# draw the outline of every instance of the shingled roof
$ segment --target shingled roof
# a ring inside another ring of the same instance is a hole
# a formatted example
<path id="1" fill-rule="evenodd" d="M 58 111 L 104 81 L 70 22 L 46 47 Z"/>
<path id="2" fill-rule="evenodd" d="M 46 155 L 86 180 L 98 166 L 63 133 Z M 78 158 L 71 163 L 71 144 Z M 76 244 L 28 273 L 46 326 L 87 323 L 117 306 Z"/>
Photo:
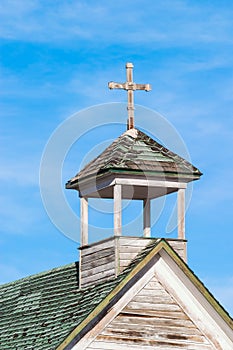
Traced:
<path id="1" fill-rule="evenodd" d="M 90 313 L 125 277 L 129 271 L 158 243 L 155 240 L 153 247 L 149 246 L 134 261 L 118 278 L 107 282 L 101 283 L 93 287 L 80 290 L 78 283 L 78 274 L 79 268 L 77 262 L 42 273 L 21 279 L 17 281 L 0 286 L 0 348 L 5 350 L 9 349 L 13 350 L 30 349 L 47 350 L 56 349 L 63 340 L 69 335 L 71 331 L 81 323 Z"/>
<path id="2" fill-rule="evenodd" d="M 117 280 L 99 285 L 91 289 L 80 290 L 78 286 L 78 263 L 72 263 L 72 264 L 61 267 L 7 284 L 0 286 L 0 305 L 1 309 L 0 314 L 0 349 L 36 349 L 40 350 L 55 349 L 69 334 L 112 289 L 120 281 Z"/>
<path id="3" fill-rule="evenodd" d="M 154 239 L 132 262 L 117 278 L 98 284 L 93 287 L 80 290 L 78 287 L 78 263 L 74 263 L 10 283 L 1 286 L 0 289 L 0 348 L 5 350 L 10 349 L 18 350 L 25 349 L 42 350 L 61 349 L 65 349 L 67 344 L 74 345 L 72 342 L 77 341 L 77 337 L 81 337 L 85 333 L 88 323 L 92 327 L 95 323 L 94 319 L 101 313 L 106 312 L 114 303 L 114 301 L 131 282 L 132 276 L 136 276 L 151 260 L 161 249 L 165 249 L 173 258 L 180 267 L 205 296 L 212 305 L 225 320 L 232 329 L 233 327 L 232 319 L 218 303 L 183 261 L 178 256 L 165 240 L 161 239 Z M 65 340 L 72 334 L 68 343 Z M 60 346 L 61 343 L 65 344 Z"/>
<path id="4" fill-rule="evenodd" d="M 83 181 L 93 177 L 99 177 L 104 174 L 109 173 L 133 174 L 142 175 L 144 174 L 166 178 L 184 179 L 188 182 L 199 178 L 202 174 L 199 170 L 187 161 L 178 155 L 170 151 L 162 145 L 138 129 L 130 129 L 124 133 L 119 137 L 97 157 L 89 163 L 74 177 L 66 183 L 66 188 L 73 188 Z"/>

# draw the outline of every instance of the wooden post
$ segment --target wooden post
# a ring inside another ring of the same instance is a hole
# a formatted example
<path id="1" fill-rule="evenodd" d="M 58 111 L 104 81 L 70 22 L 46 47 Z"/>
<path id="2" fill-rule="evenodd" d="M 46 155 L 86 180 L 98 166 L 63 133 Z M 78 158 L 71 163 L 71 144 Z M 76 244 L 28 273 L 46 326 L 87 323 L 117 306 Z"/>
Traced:
<path id="1" fill-rule="evenodd" d="M 150 237 L 151 235 L 151 210 L 150 199 L 144 199 L 143 202 L 143 236 L 146 237 Z"/>
<path id="2" fill-rule="evenodd" d="M 88 243 L 88 199 L 84 197 L 82 197 L 80 198 L 81 204 L 80 202 L 81 220 L 81 246 L 87 245 Z"/>
<path id="3" fill-rule="evenodd" d="M 177 201 L 178 201 L 177 205 L 178 211 L 178 238 L 181 239 L 185 239 L 185 189 L 179 189 L 178 192 L 178 196 Z"/>
<path id="4" fill-rule="evenodd" d="M 120 236 L 122 233 L 122 214 L 121 209 L 122 191 L 122 186 L 118 184 L 117 184 L 115 185 L 114 186 L 114 235 L 116 236 Z"/>

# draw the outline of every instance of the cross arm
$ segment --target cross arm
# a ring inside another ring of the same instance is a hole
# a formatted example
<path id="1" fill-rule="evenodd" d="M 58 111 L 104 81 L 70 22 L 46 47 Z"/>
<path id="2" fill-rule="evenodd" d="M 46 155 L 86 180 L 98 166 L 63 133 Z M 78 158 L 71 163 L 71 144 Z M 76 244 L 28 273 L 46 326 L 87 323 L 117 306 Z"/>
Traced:
<path id="1" fill-rule="evenodd" d="M 151 85 L 149 84 L 138 84 L 131 82 L 120 83 L 116 82 L 109 82 L 108 85 L 109 89 L 123 89 L 128 91 L 129 90 L 134 90 L 132 91 L 138 90 L 151 91 L 152 89 Z"/>
<path id="2" fill-rule="evenodd" d="M 108 83 L 109 90 L 110 89 L 124 89 L 126 88 L 125 83 L 121 83 L 113 82 L 112 81 Z"/>
<path id="3" fill-rule="evenodd" d="M 151 85 L 149 84 L 135 84 L 135 90 L 140 90 L 151 91 L 152 89 Z"/>

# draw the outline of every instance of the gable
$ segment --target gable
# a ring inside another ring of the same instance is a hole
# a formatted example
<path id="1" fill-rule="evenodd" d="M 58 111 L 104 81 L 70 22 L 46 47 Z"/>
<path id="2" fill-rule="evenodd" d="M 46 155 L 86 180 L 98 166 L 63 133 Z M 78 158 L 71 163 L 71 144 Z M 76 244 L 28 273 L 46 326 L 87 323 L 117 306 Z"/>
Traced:
<path id="1" fill-rule="evenodd" d="M 163 323 L 168 325 L 166 314 L 168 311 L 169 323 L 175 315 L 185 322 L 185 327 L 192 322 L 200 333 L 193 333 L 195 337 L 200 335 L 214 344 L 214 349 L 233 350 L 233 322 L 229 316 L 215 300 L 187 266 L 164 240 L 157 240 L 147 246 L 116 279 L 97 284 L 93 287 L 82 290 L 78 289 L 78 264 L 71 264 L 1 286 L 0 293 L 1 316 L 0 321 L 0 347 L 6 349 L 24 349 L 29 348 L 37 350 L 65 349 L 82 350 L 87 349 L 100 336 L 105 336 L 104 332 L 123 314 L 129 324 L 132 317 L 129 313 L 139 313 L 137 320 L 152 321 L 159 316 L 164 316 Z M 154 286 L 152 298 L 148 304 L 146 295 L 140 295 L 141 290 L 145 292 L 148 287 Z M 139 310 L 146 310 L 146 315 L 140 314 Z M 151 310 L 143 304 L 153 305 Z M 155 279 L 160 282 L 156 288 Z M 165 337 L 172 337 L 169 332 Z M 128 348 L 134 349 L 131 343 Z M 137 303 L 143 303 L 139 308 Z M 203 346 L 210 345 L 203 342 Z M 114 349 L 113 344 L 110 349 Z M 146 349 L 150 349 L 148 344 Z"/>
<path id="2" fill-rule="evenodd" d="M 229 316 L 221 307 L 186 265 L 163 240 L 162 241 L 120 282 L 115 290 L 111 292 L 103 303 L 93 313 L 88 316 L 88 320 L 81 324 L 58 349 L 74 350 L 93 349 L 118 349 L 122 348 L 131 349 L 143 349 L 147 350 L 158 349 L 180 348 L 198 350 L 202 349 L 225 350 L 233 350 L 233 332 L 232 321 Z M 125 330 L 120 324 L 123 319 Z"/>
<path id="3" fill-rule="evenodd" d="M 165 289 L 158 279 L 154 276 L 132 299 L 115 318 L 96 338 L 87 348 L 87 350 L 108 349 L 122 350 L 123 349 L 139 349 L 143 350 L 156 349 L 174 349 L 211 350 L 215 349 L 211 344 L 207 338 L 198 328 L 187 315 L 176 301 Z"/>

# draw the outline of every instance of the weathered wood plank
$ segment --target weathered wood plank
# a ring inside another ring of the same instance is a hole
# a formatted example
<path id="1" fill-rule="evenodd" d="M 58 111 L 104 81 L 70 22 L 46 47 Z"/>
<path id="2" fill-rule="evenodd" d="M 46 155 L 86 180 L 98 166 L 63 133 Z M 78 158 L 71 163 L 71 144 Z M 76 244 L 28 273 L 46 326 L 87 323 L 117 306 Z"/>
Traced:
<path id="1" fill-rule="evenodd" d="M 166 326 L 155 323 L 151 324 L 141 324 L 140 322 L 140 328 L 138 322 L 134 322 L 132 319 L 132 323 L 128 324 L 126 323 L 122 323 L 119 321 L 114 322 L 111 324 L 105 329 L 110 330 L 111 330 L 115 333 L 126 331 L 125 332 L 131 333 L 131 331 L 135 331 L 139 330 L 143 332 L 145 332 L 149 334 L 165 334 L 163 333 L 170 334 L 184 334 L 187 336 L 191 335 L 194 336 L 200 336 L 200 339 L 203 339 L 204 336 L 194 327 L 190 328 L 191 327 L 177 326 L 179 325 L 170 326 Z"/>
<path id="2" fill-rule="evenodd" d="M 182 332 L 178 328 L 172 330 L 169 335 L 163 328 L 157 329 L 156 327 L 156 333 L 154 328 L 150 328 L 130 329 L 119 328 L 119 329 L 112 328 L 107 327 L 102 333 L 102 335 L 107 336 L 111 339 L 112 335 L 114 337 L 123 338 L 128 336 L 130 337 L 145 338 L 148 340 L 152 340 L 156 341 L 161 340 L 161 341 L 172 340 L 178 344 L 183 342 L 208 344 L 208 343 L 204 336 L 199 334 L 187 334 L 184 329 L 184 332 Z"/>
<path id="3" fill-rule="evenodd" d="M 150 301 L 147 303 L 145 304 L 148 304 L 148 307 L 146 308 L 150 309 L 150 307 L 151 303 L 156 304 L 160 304 L 161 302 L 161 296 L 163 299 L 163 303 L 170 304 L 175 304 L 175 302 L 169 295 L 163 294 L 162 293 L 158 295 L 150 295 Z M 149 295 L 149 294 L 146 295 L 142 294 L 134 297 L 134 301 L 135 305 L 136 303 L 140 304 L 145 303 L 145 297 Z"/>
<path id="4" fill-rule="evenodd" d="M 127 314 L 131 317 L 131 316 L 141 314 L 141 317 L 145 317 L 149 318 L 154 317 L 158 318 L 159 317 L 173 319 L 188 319 L 187 315 L 185 314 L 180 310 L 173 311 L 159 310 L 145 310 L 145 311 L 141 309 L 128 309 L 127 307 L 123 310 L 125 311 L 121 313 L 122 315 Z"/>
<path id="5" fill-rule="evenodd" d="M 145 288 L 137 295 L 139 296 L 143 296 L 145 297 L 153 295 L 154 296 L 160 297 L 160 298 L 164 297 L 168 296 L 167 297 L 171 298 L 171 296 L 163 289 L 161 289 L 161 286 L 157 285 L 156 284 L 154 288 Z"/>
<path id="6" fill-rule="evenodd" d="M 153 239 L 149 238 L 139 237 L 130 237 L 123 236 L 119 238 L 120 246 L 138 246 L 139 248 L 147 246 L 148 244 L 152 242 Z"/>
<path id="7" fill-rule="evenodd" d="M 98 263 L 97 266 L 94 267 L 90 269 L 85 269 L 81 272 L 82 276 L 82 278 L 88 277 L 91 274 L 96 275 L 94 274 L 101 273 L 104 269 L 104 271 L 113 270 L 115 271 L 115 261 L 110 261 L 110 262 L 105 264 L 103 268 L 102 264 L 100 267 Z"/>
<path id="8" fill-rule="evenodd" d="M 183 260 L 186 261 L 186 259 L 187 251 L 186 253 L 187 242 L 182 240 L 170 240 L 168 239 L 167 241 L 170 245 Z"/>
<path id="9" fill-rule="evenodd" d="M 137 255 L 139 253 L 134 252 L 130 252 L 124 253 L 120 252 L 119 257 L 120 255 L 120 260 L 127 260 L 131 262 Z"/>
<path id="10" fill-rule="evenodd" d="M 103 282 L 109 280 L 113 278 L 112 275 L 108 275 L 110 276 L 105 276 L 101 278 L 98 279 L 98 281 L 95 280 L 87 282 L 85 281 L 84 285 L 83 283 L 83 288 L 90 287 L 90 286 L 94 286 L 95 284 Z"/>
<path id="11" fill-rule="evenodd" d="M 96 252 L 97 251 L 111 247 L 113 247 L 115 244 L 115 240 L 116 239 L 112 238 L 111 239 L 94 244 L 86 247 L 81 248 L 82 256 L 85 256 Z"/>
<path id="12" fill-rule="evenodd" d="M 95 275 L 90 273 L 90 275 L 84 278 L 82 278 L 83 284 L 84 285 L 88 283 L 90 283 L 94 281 L 102 279 L 106 277 L 115 276 L 115 269 L 110 269 L 112 270 L 103 271 L 99 273 L 95 274 Z"/>
<path id="13" fill-rule="evenodd" d="M 162 315 L 157 317 L 152 316 L 148 315 L 148 317 L 145 317 L 145 313 L 143 314 L 139 314 L 133 315 L 133 318 L 128 312 L 128 315 L 121 312 L 113 322 L 121 322 L 122 324 L 135 323 L 133 324 L 147 325 L 152 326 L 158 323 L 159 325 L 169 327 L 178 326 L 182 326 L 188 328 L 196 328 L 194 324 L 188 319 L 170 319 L 162 317 Z"/>
<path id="14" fill-rule="evenodd" d="M 104 257 L 100 259 L 91 261 L 91 262 L 86 263 L 82 263 L 82 271 L 89 270 L 89 269 L 93 269 L 98 266 L 102 266 L 103 271 L 105 269 L 105 265 L 112 262 L 114 257 L 112 256 L 106 256 L 108 257 Z"/>
<path id="15" fill-rule="evenodd" d="M 131 245 L 120 245 L 119 248 L 119 252 L 122 253 L 134 253 L 138 254 L 140 250 L 144 248 L 142 247 L 141 247 L 134 245 L 136 246 L 129 244 Z"/>
<path id="16" fill-rule="evenodd" d="M 161 302 L 156 304 L 150 304 L 148 300 L 148 302 L 140 303 L 139 303 L 132 301 L 128 304 L 127 308 L 130 309 L 139 309 L 160 310 L 169 311 L 169 310 L 173 311 L 180 310 L 180 307 L 176 304 L 169 304 L 169 305 L 165 303 Z"/>
<path id="17" fill-rule="evenodd" d="M 109 247 L 107 248 L 106 248 L 84 256 L 82 254 L 82 261 L 84 262 L 88 262 L 92 260 L 97 259 L 114 254 L 114 247 Z"/>
<path id="18" fill-rule="evenodd" d="M 161 283 L 154 278 L 143 288 L 144 291 L 149 290 L 151 290 L 155 292 L 155 291 L 159 290 L 163 291 L 167 293 L 164 288 L 163 289 Z"/>
<path id="19" fill-rule="evenodd" d="M 100 342 L 96 342 L 94 343 L 86 349 L 89 350 L 100 350 L 98 349 L 107 350 L 155 350 L 168 350 L 167 346 L 165 345 L 160 345 L 155 348 L 154 346 L 135 345 L 131 344 L 131 345 L 124 344 L 122 348 L 122 344 L 116 344 Z M 216 350 L 208 346 L 203 347 L 197 346 L 199 347 L 191 347 L 188 349 L 193 350 Z M 179 346 L 174 346 L 173 345 L 172 350 L 179 350 L 182 348 Z M 183 349 L 187 349 L 189 348 L 185 348 Z"/>
<path id="20" fill-rule="evenodd" d="M 159 340 L 155 341 L 138 338 L 126 337 L 119 340 L 117 337 L 110 340 L 112 341 L 108 341 L 108 337 L 103 336 L 99 336 L 96 341 L 92 345 L 88 347 L 88 349 L 117 350 L 129 349 L 132 350 L 150 350 L 161 349 L 166 350 L 170 349 L 174 350 L 180 350 L 181 348 L 187 350 L 214 350 L 210 345 L 204 344 L 187 344 L 181 343 L 177 344 L 177 343 L 171 340 L 163 341 Z"/>

